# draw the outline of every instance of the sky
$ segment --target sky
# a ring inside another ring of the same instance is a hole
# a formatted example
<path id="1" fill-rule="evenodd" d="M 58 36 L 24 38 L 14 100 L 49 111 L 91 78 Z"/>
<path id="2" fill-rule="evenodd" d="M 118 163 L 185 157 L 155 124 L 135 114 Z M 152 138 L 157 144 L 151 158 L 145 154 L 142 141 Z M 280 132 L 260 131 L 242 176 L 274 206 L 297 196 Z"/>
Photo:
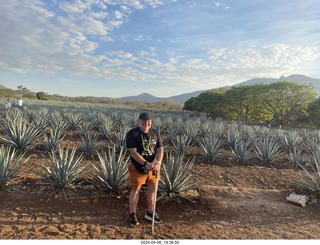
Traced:
<path id="1" fill-rule="evenodd" d="M 163 98 L 198 91 L 233 85 L 254 78 L 278 78 L 295 74 L 300 74 L 320 79 L 320 9 L 318 0 L 136 0 L 0 0 L 0 84 L 8 88 L 15 89 L 20 85 L 34 92 L 42 92 L 67 96 L 91 96 L 117 98 L 147 93 Z"/>

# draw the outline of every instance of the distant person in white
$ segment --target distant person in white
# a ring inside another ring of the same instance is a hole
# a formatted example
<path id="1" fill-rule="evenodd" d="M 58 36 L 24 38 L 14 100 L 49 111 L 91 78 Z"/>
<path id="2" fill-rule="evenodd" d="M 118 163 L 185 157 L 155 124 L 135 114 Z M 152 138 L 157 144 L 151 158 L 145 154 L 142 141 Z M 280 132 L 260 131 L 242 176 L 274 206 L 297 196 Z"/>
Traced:
<path id="1" fill-rule="evenodd" d="M 8 98 L 6 102 L 7 109 L 8 108 L 12 107 L 11 106 L 10 99 Z"/>
<path id="2" fill-rule="evenodd" d="M 22 98 L 18 99 L 18 108 L 21 109 L 22 109 L 22 99 L 20 99 Z"/>

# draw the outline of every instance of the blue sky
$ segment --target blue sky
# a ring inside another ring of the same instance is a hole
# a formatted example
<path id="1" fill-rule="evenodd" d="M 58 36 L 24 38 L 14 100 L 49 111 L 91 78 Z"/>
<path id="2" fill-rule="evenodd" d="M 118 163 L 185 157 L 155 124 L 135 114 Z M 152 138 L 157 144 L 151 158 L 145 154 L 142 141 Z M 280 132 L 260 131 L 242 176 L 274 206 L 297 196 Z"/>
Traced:
<path id="1" fill-rule="evenodd" d="M 20 84 L 35 92 L 41 91 L 51 94 L 57 94 L 69 96 L 102 96 L 114 98 L 139 94 L 146 92 L 158 97 L 166 97 L 239 83 L 257 77 L 266 77 L 277 78 L 294 74 L 301 74 L 320 79 L 320 8 L 317 0 L 147 0 L 14 0 L 6 1 L 2 0 L 0 4 L 0 84 L 15 90 Z"/>

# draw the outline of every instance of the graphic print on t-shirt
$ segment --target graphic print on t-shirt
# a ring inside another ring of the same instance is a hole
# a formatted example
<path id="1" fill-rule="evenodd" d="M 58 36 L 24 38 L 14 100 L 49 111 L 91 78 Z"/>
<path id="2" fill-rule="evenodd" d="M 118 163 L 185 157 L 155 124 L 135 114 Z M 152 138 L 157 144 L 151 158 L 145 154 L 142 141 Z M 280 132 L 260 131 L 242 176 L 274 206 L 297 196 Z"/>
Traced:
<path id="1" fill-rule="evenodd" d="M 141 155 L 144 156 L 153 156 L 151 155 L 155 154 L 156 141 L 153 138 L 152 140 L 150 135 L 145 135 L 148 137 L 146 138 L 142 135 L 141 134 L 143 149 L 143 151 Z"/>

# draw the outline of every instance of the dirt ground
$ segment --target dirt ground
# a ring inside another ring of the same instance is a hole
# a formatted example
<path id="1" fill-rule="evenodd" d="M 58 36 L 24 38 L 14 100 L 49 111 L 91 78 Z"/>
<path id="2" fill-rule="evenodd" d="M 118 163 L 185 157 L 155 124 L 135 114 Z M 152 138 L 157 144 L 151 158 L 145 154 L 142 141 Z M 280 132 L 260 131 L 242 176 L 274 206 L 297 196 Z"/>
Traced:
<path id="1" fill-rule="evenodd" d="M 143 219 L 146 208 L 146 190 L 141 192 L 137 215 L 141 225 L 131 228 L 128 219 L 129 213 L 128 198 L 130 190 L 129 188 L 117 194 L 107 194 L 88 183 L 84 180 L 78 181 L 70 191 L 66 199 L 58 195 L 52 195 L 49 200 L 48 189 L 38 178 L 32 175 L 26 175 L 18 181 L 11 183 L 6 190 L 0 190 L 0 239 L 102 239 L 157 239 L 174 240 L 195 239 L 199 240 L 220 239 L 320 239 L 320 205 L 317 201 L 310 202 L 303 208 L 286 202 L 287 193 L 298 193 L 292 181 L 300 170 L 289 166 L 283 161 L 276 161 L 272 164 L 264 164 L 252 162 L 242 166 L 226 159 L 219 162 L 212 162 L 197 160 L 194 165 L 194 173 L 199 173 L 197 178 L 203 181 L 203 185 L 199 190 L 188 193 L 191 200 L 181 198 L 163 199 L 157 203 L 157 210 L 164 223 L 155 226 L 155 233 L 151 235 L 151 222 Z M 37 154 L 29 160 L 34 166 L 42 158 Z"/>

